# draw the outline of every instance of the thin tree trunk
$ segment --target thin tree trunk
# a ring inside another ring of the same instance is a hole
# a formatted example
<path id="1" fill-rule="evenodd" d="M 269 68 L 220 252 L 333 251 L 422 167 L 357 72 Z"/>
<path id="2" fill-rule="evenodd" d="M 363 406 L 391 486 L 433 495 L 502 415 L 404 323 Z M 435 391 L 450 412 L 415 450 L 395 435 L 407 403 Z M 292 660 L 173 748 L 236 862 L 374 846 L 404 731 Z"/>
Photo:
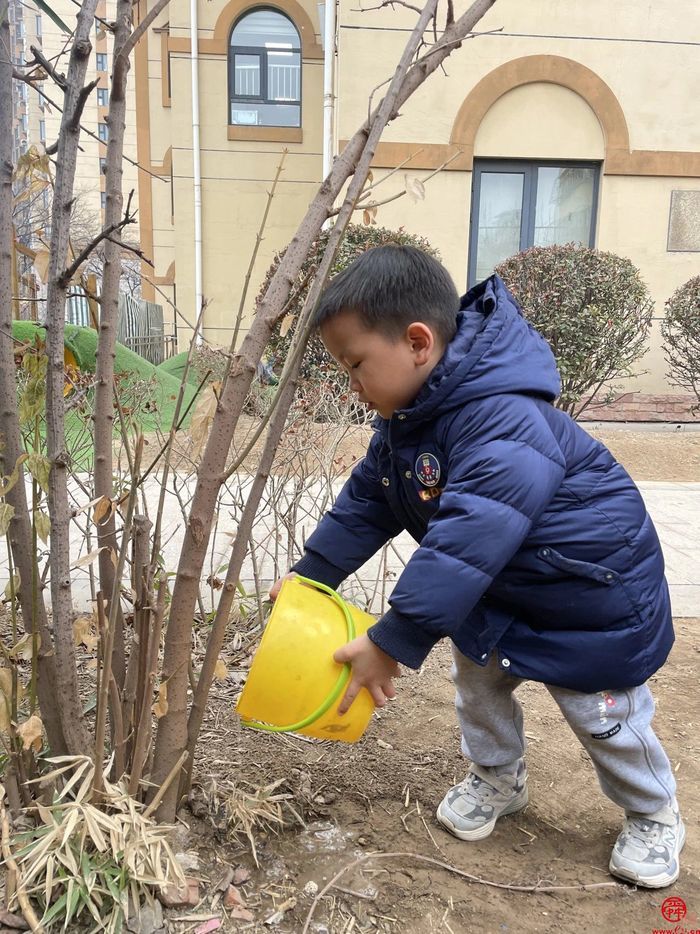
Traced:
<path id="1" fill-rule="evenodd" d="M 456 22 L 449 25 L 432 54 L 411 67 L 411 62 L 433 14 L 437 0 L 429 0 L 408 42 L 385 97 L 338 158 L 300 225 L 271 281 L 225 383 L 202 461 L 179 562 L 166 638 L 163 675 L 168 679 L 168 712 L 159 721 L 155 752 L 153 781 L 158 785 L 171 772 L 187 742 L 187 663 L 190 657 L 192 621 L 199 582 L 208 545 L 215 506 L 231 441 L 259 360 L 303 262 L 345 181 L 356 170 L 363 152 L 367 155 L 365 175 L 384 127 L 396 116 L 401 105 L 458 45 L 496 0 L 479 0 Z M 158 813 L 159 819 L 172 820 L 176 810 L 178 785 L 176 781 L 164 796 Z"/>
<path id="2" fill-rule="evenodd" d="M 92 48 L 89 37 L 98 0 L 84 0 L 78 14 L 68 67 L 64 109 L 59 135 L 52 221 L 47 299 L 47 353 L 48 357 L 46 413 L 48 455 L 51 465 L 49 480 L 49 502 L 51 545 L 50 556 L 51 590 L 56 666 L 56 694 L 54 701 L 60 712 L 66 743 L 71 754 L 84 754 L 92 746 L 83 716 L 78 686 L 72 628 L 72 600 L 69 532 L 71 516 L 67 487 L 69 462 L 64 429 L 65 412 L 64 397 L 64 337 L 66 292 L 67 284 L 65 274 L 81 113 L 92 86 L 84 87 L 85 75 Z"/>
<path id="3" fill-rule="evenodd" d="M 0 10 L 0 48 L 5 54 L 0 54 L 0 441 L 1 472 L 11 473 L 22 451 L 21 438 L 17 410 L 17 396 L 12 334 L 13 229 L 12 220 L 12 64 L 6 52 L 11 48 L 7 3 Z M 51 636 L 47 626 L 45 606 L 40 594 L 33 586 L 33 573 L 36 557 L 32 544 L 32 528 L 27 502 L 24 473 L 20 467 L 19 480 L 5 498 L 14 509 L 14 515 L 8 532 L 14 565 L 20 573 L 21 582 L 19 595 L 24 627 L 27 633 L 38 632 L 40 640 L 37 677 L 39 701 L 49 744 L 53 755 L 63 755 L 67 750 L 59 713 L 55 705 L 55 671 Z"/>
<path id="4" fill-rule="evenodd" d="M 224 643 L 231 610 L 258 507 L 265 488 L 296 388 L 296 382 L 301 363 L 301 354 L 289 375 L 289 380 L 282 390 L 272 417 L 254 480 L 248 493 L 231 551 L 225 580 L 213 623 L 188 720 L 188 760 L 181 780 L 179 793 L 182 797 L 189 789 L 192 773 L 194 752 L 202 723 L 218 657 Z"/>
<path id="5" fill-rule="evenodd" d="M 94 421 L 95 462 L 94 467 L 94 496 L 113 498 L 114 367 L 121 265 L 121 250 L 114 238 L 104 240 L 104 261 L 97 346 Z M 115 26 L 113 67 L 107 123 L 109 130 L 106 159 L 106 200 L 104 226 L 117 225 L 122 218 L 123 204 L 122 190 L 127 78 L 130 65 L 129 58 L 119 55 L 131 33 L 132 0 L 118 0 Z M 109 598 L 113 591 L 115 567 L 111 556 L 118 551 L 115 516 L 97 527 L 98 546 L 105 549 L 99 555 L 100 590 Z M 116 618 L 112 668 L 117 685 L 123 689 L 126 670 L 123 615 L 119 606 Z M 108 605 L 107 616 L 112 611 Z"/>

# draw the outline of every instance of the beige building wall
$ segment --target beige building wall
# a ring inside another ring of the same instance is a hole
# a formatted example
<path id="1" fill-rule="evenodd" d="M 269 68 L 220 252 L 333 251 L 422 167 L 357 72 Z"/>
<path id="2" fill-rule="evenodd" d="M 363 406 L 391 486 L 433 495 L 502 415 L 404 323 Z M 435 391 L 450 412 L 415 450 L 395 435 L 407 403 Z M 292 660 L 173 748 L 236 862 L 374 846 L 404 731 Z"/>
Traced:
<path id="1" fill-rule="evenodd" d="M 472 157 L 551 160 L 589 160 L 602 163 L 595 246 L 629 257 L 639 267 L 655 301 L 655 318 L 649 353 L 639 364 L 645 372 L 628 388 L 653 393 L 668 391 L 659 332 L 664 303 L 675 288 L 700 271 L 700 244 L 685 252 L 666 251 L 672 190 L 700 190 L 700 67 L 697 54 L 700 37 L 700 6 L 690 1 L 667 8 L 641 8 L 636 2 L 567 4 L 551 0 L 536 4 L 499 0 L 476 28 L 500 31 L 471 40 L 448 59 L 447 76 L 435 74 L 402 109 L 402 116 L 385 133 L 378 162 L 389 167 L 426 142 L 429 148 L 407 166 L 425 164 L 417 178 L 442 161 L 445 153 L 429 150 L 451 144 L 467 155 L 430 182 L 425 201 L 412 205 L 405 198 L 381 210 L 380 223 L 403 227 L 428 237 L 439 250 L 459 286 L 466 286 Z M 341 20 L 339 138 L 347 139 L 365 112 L 368 93 L 389 75 L 386 63 L 398 58 L 406 33 L 377 22 L 385 47 L 381 56 L 360 27 L 383 14 L 353 12 L 353 3 L 343 2 Z M 410 27 L 409 11 L 402 11 L 394 26 Z M 352 82 L 353 94 L 342 95 L 343 85 Z M 506 73 L 498 80 L 488 80 L 502 69 Z"/>
<path id="2" fill-rule="evenodd" d="M 287 244 L 318 186 L 321 170 L 322 53 L 318 41 L 318 18 L 315 4 L 300 5 L 292 0 L 282 5 L 302 34 L 302 131 L 285 128 L 230 127 L 228 121 L 228 46 L 230 29 L 247 5 L 235 1 L 227 5 L 218 1 L 199 5 L 200 151 L 202 186 L 203 295 L 207 302 L 202 331 L 207 342 L 226 347 L 230 344 L 251 256 L 272 184 L 286 147 L 287 152 L 253 271 L 246 306 L 245 332 L 258 288 L 276 252 Z M 139 75 L 138 122 L 142 135 L 139 159 L 161 178 L 141 174 L 141 187 L 150 189 L 152 250 L 156 270 L 144 289 L 146 298 L 149 286 L 159 302 L 166 296 L 178 306 L 177 325 L 182 350 L 198 313 L 195 296 L 192 96 L 189 3 L 173 0 L 137 53 L 137 71 Z"/>
<path id="3" fill-rule="evenodd" d="M 381 190 L 383 198 L 400 190 L 405 175 L 424 178 L 452 156 L 450 165 L 426 183 L 426 199 L 413 203 L 407 196 L 379 209 L 378 222 L 424 235 L 437 247 L 460 289 L 466 287 L 473 159 L 588 160 L 601 166 L 594 245 L 628 257 L 639 267 L 656 303 L 652 343 L 633 388 L 645 392 L 668 392 L 657 326 L 671 291 L 700 271 L 700 243 L 671 252 L 666 247 L 673 190 L 700 191 L 700 6 L 693 0 L 650 7 L 631 0 L 591 0 L 583 5 L 546 0 L 536 4 L 499 0 L 477 28 L 483 34 L 465 42 L 446 62 L 446 73 L 436 72 L 401 109 L 401 116 L 386 130 L 375 159 L 375 178 L 410 160 Z M 274 252 L 287 244 L 321 180 L 322 65 L 316 4 L 278 3 L 304 35 L 302 139 L 232 131 L 227 122 L 227 54 L 229 30 L 240 13 L 255 6 L 238 0 L 199 3 L 204 294 L 210 302 L 205 317 L 205 338 L 224 346 L 228 343 L 257 229 L 283 147 L 289 150 L 253 276 L 245 312 L 250 315 L 255 294 Z M 158 168 L 167 181 L 141 176 L 152 202 L 151 223 L 156 287 L 174 292 L 183 318 L 194 321 L 191 80 L 188 1 L 173 0 L 141 54 L 141 67 L 147 62 L 147 109 L 139 105 L 139 126 L 150 150 L 149 164 Z M 358 13 L 356 0 L 339 0 L 335 128 L 336 152 L 366 118 L 369 97 L 391 76 L 416 15 L 403 7 Z M 455 9 L 457 17 L 468 8 L 466 2 Z M 169 63 L 170 93 L 164 91 Z"/>

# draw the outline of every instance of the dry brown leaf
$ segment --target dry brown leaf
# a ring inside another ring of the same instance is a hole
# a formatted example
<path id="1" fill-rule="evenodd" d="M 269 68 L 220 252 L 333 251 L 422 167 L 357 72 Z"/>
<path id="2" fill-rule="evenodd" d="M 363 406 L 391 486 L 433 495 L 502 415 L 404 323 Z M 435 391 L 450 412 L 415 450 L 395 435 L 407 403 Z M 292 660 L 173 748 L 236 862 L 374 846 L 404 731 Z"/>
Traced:
<path id="1" fill-rule="evenodd" d="M 165 715 L 168 711 L 167 688 L 167 681 L 160 683 L 157 701 L 153 704 L 152 709 L 155 716 L 159 719 Z"/>
<path id="2" fill-rule="evenodd" d="M 228 670 L 226 665 L 223 659 L 219 658 L 216 663 L 214 671 L 214 679 L 222 681 L 226 679 L 228 674 Z"/>
<path id="3" fill-rule="evenodd" d="M 281 323 L 280 328 L 280 337 L 284 338 L 287 334 L 292 326 L 296 315 L 290 313 L 284 316 Z"/>
<path id="4" fill-rule="evenodd" d="M 84 615 L 76 618 L 73 623 L 73 641 L 76 646 L 82 644 L 86 646 L 89 651 L 93 651 L 97 645 L 98 639 L 95 630 L 95 619 L 91 616 Z"/>
<path id="5" fill-rule="evenodd" d="M 10 670 L 6 668 L 0 668 L 0 731 L 5 732 L 9 730 L 11 719 L 12 674 Z"/>
<path id="6" fill-rule="evenodd" d="M 117 502 L 109 497 L 103 496 L 93 508 L 93 522 L 96 524 L 103 524 L 107 521 L 112 518 L 117 509 Z"/>
<path id="7" fill-rule="evenodd" d="M 77 516 L 88 511 L 96 505 L 103 497 L 101 496 L 89 501 L 79 508 L 75 509 L 72 514 L 73 516 Z M 128 496 L 128 492 L 126 495 Z"/>
<path id="8" fill-rule="evenodd" d="M 50 517 L 46 514 L 39 510 L 35 510 L 34 515 L 34 522 L 37 534 L 43 543 L 47 544 L 50 533 L 50 525 L 51 527 Z"/>
<path id="9" fill-rule="evenodd" d="M 101 551 L 105 549 L 108 546 L 103 546 L 90 552 L 79 559 L 71 565 L 71 569 L 76 569 L 88 566 L 97 559 Z"/>
<path id="10" fill-rule="evenodd" d="M 193 456 L 197 457 L 201 452 L 206 442 L 218 406 L 221 383 L 217 381 L 207 385 L 202 392 L 195 408 L 191 422 L 190 433 L 193 444 Z"/>
<path id="11" fill-rule="evenodd" d="M 29 456 L 24 452 L 17 460 L 13 470 L 10 475 L 4 476 L 0 475 L 0 496 L 5 496 L 14 486 L 16 484 L 19 477 L 19 469 L 21 465 Z"/>
<path id="12" fill-rule="evenodd" d="M 15 513 L 14 507 L 8 503 L 2 502 L 4 503 L 0 503 L 0 535 L 5 535 L 9 528 L 12 519 Z"/>
<path id="13" fill-rule="evenodd" d="M 33 656 L 33 642 L 34 636 L 31 634 L 25 634 L 10 650 L 8 654 L 14 659 L 19 660 L 31 661 Z M 37 643 L 37 651 L 40 645 L 40 637 L 37 633 L 36 637 Z"/>
<path id="14" fill-rule="evenodd" d="M 36 752 L 40 752 L 43 744 L 43 725 L 39 716 L 35 714 L 18 726 L 17 731 L 21 739 L 25 749 L 29 749 L 33 748 Z"/>
<path id="15" fill-rule="evenodd" d="M 17 594 L 21 585 L 21 576 L 18 570 L 16 570 L 6 586 L 4 592 L 4 601 L 11 601 Z"/>
<path id="16" fill-rule="evenodd" d="M 27 467 L 30 473 L 40 486 L 44 492 L 48 493 L 49 480 L 51 467 L 49 459 L 39 453 L 34 452 L 27 457 Z"/>
<path id="17" fill-rule="evenodd" d="M 41 249 L 36 252 L 34 260 L 34 266 L 36 273 L 43 284 L 47 283 L 48 279 L 47 275 L 50 255 L 48 250 L 44 249 Z"/>
<path id="18" fill-rule="evenodd" d="M 108 496 L 102 496 L 97 502 L 93 509 L 93 521 L 95 525 L 105 524 L 111 518 L 115 510 L 115 503 Z"/>

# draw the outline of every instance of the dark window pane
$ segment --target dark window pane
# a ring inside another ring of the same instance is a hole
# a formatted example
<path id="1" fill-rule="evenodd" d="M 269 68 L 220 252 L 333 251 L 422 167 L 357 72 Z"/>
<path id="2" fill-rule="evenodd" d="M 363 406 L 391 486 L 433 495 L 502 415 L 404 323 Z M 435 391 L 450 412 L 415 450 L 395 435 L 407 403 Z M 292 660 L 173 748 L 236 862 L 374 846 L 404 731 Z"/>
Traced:
<path id="1" fill-rule="evenodd" d="M 280 101 L 300 101 L 300 84 L 301 64 L 300 53 L 271 50 L 267 53 L 268 71 L 268 85 L 267 96 L 269 100 Z"/>
<path id="2" fill-rule="evenodd" d="M 503 260 L 519 251 L 523 201 L 524 174 L 516 173 L 484 172 L 481 176 L 481 188 L 478 212 L 478 229 L 476 269 L 476 281 L 480 281 L 493 273 L 494 267 Z"/>
<path id="3" fill-rule="evenodd" d="M 238 101 L 231 101 L 231 124 L 243 126 L 250 125 L 289 127 L 300 127 L 300 113 L 301 109 L 298 104 L 270 103 L 272 104 Z"/>
<path id="4" fill-rule="evenodd" d="M 235 53 L 234 58 L 234 96 L 250 96 L 259 97 L 261 93 L 260 58 L 257 54 L 249 54 Z"/>
<path id="5" fill-rule="evenodd" d="M 595 171 L 592 167 L 562 167 L 540 166 L 537 171 L 537 192 L 534 237 L 534 246 L 545 246 L 575 242 L 589 245 L 591 227 Z"/>

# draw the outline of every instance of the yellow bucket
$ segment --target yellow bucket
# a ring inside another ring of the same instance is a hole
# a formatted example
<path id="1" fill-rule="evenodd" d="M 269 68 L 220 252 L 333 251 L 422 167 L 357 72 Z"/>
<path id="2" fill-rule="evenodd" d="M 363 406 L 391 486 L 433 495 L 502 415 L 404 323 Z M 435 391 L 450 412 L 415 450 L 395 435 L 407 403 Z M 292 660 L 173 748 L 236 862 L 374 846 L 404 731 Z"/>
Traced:
<path id="1" fill-rule="evenodd" d="M 348 712 L 340 717 L 337 710 L 350 678 L 350 665 L 335 663 L 332 655 L 340 646 L 365 632 L 375 622 L 371 616 L 345 603 L 337 593 L 323 584 L 300 577 L 285 580 L 277 598 L 236 707 L 244 726 L 271 732 L 295 732 L 318 738 L 356 742 L 366 729 L 374 709 L 374 703 L 367 689 L 362 689 Z"/>

